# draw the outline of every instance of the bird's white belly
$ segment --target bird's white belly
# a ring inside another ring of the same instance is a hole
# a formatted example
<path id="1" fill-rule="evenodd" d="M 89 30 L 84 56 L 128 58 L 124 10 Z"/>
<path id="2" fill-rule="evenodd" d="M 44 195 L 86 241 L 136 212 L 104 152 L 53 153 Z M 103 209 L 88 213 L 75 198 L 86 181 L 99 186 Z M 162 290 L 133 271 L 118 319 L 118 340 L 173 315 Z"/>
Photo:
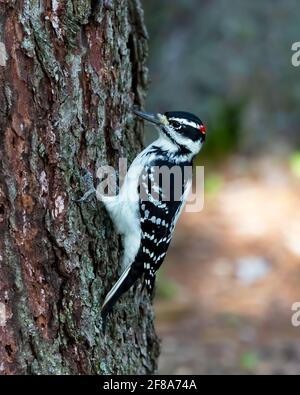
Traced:
<path id="1" fill-rule="evenodd" d="M 138 183 L 140 174 L 143 168 L 140 162 L 136 163 L 133 163 L 129 170 L 119 194 L 118 198 L 119 200 L 119 215 L 115 218 L 119 221 L 115 224 L 117 228 L 123 239 L 124 253 L 122 263 L 123 268 L 124 268 L 133 263 L 138 252 L 141 242 L 141 234 L 140 219 L 139 206 Z"/>

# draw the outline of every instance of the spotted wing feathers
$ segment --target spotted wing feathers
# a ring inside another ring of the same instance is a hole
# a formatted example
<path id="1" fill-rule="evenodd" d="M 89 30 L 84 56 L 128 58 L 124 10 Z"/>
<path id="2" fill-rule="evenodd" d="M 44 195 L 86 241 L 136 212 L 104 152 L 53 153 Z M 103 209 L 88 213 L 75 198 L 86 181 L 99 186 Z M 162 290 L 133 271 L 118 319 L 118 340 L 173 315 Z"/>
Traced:
<path id="1" fill-rule="evenodd" d="M 163 186 L 158 180 L 159 177 L 155 177 L 155 171 L 158 170 L 154 167 L 146 167 L 141 175 L 140 190 L 140 216 L 142 237 L 141 246 L 137 258 L 139 261 L 143 262 L 144 285 L 151 294 L 153 291 L 155 280 L 155 274 L 163 262 L 171 240 L 173 232 L 183 201 L 182 199 L 176 199 L 172 195 L 166 196 L 167 192 Z M 174 188 L 171 183 L 169 190 L 173 192 Z"/>

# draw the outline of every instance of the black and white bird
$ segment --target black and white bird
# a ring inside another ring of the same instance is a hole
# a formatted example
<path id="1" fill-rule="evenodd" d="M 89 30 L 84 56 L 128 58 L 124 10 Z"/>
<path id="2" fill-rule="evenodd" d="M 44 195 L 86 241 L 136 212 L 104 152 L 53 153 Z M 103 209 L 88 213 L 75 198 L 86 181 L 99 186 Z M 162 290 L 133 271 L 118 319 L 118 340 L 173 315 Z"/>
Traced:
<path id="1" fill-rule="evenodd" d="M 189 193 L 192 183 L 190 171 L 188 177 L 185 176 L 184 168 L 192 165 L 193 158 L 198 154 L 205 140 L 206 130 L 201 120 L 191 113 L 178 111 L 161 114 L 151 114 L 134 109 L 135 114 L 154 125 L 158 129 L 159 137 L 136 157 L 129 169 L 118 195 L 114 196 L 105 196 L 97 192 L 97 198 L 103 202 L 118 232 L 122 235 L 124 249 L 122 274 L 107 295 L 102 306 L 102 320 L 105 327 L 106 318 L 121 295 L 128 291 L 139 278 L 143 278 L 143 286 L 152 294 L 154 286 L 155 275 L 166 255 L 176 223 Z M 180 171 L 170 172 L 175 168 Z"/>

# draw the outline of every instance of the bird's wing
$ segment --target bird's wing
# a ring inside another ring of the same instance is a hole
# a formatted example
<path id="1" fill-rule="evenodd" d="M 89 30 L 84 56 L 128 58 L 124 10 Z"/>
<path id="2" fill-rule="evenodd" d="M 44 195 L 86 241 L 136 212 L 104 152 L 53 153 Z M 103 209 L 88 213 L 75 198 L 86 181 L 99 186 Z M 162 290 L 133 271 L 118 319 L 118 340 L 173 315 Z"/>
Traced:
<path id="1" fill-rule="evenodd" d="M 144 285 L 151 294 L 153 291 L 156 272 L 162 264 L 169 246 L 176 223 L 183 205 L 187 183 L 181 182 L 182 189 L 177 197 L 174 194 L 174 178 L 170 175 L 170 180 L 166 180 L 168 185 L 162 182 L 155 182 L 160 178 L 155 176 L 157 169 L 155 166 L 149 166 L 144 168 L 140 177 L 139 190 L 140 203 L 139 201 L 141 229 L 141 245 L 135 261 L 137 262 L 144 274 Z M 167 192 L 166 187 L 169 189 Z"/>

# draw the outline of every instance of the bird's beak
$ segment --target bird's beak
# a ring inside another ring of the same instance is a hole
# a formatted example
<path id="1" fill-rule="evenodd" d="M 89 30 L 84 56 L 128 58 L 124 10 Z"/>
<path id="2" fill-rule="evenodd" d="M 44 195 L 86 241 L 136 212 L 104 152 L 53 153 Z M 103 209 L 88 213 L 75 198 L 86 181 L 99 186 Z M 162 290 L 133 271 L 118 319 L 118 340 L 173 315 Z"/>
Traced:
<path id="1" fill-rule="evenodd" d="M 135 114 L 141 118 L 151 123 L 159 126 L 164 125 L 166 125 L 166 122 L 168 122 L 165 116 L 160 114 L 155 114 L 144 112 L 134 108 L 133 110 L 134 114 Z"/>

